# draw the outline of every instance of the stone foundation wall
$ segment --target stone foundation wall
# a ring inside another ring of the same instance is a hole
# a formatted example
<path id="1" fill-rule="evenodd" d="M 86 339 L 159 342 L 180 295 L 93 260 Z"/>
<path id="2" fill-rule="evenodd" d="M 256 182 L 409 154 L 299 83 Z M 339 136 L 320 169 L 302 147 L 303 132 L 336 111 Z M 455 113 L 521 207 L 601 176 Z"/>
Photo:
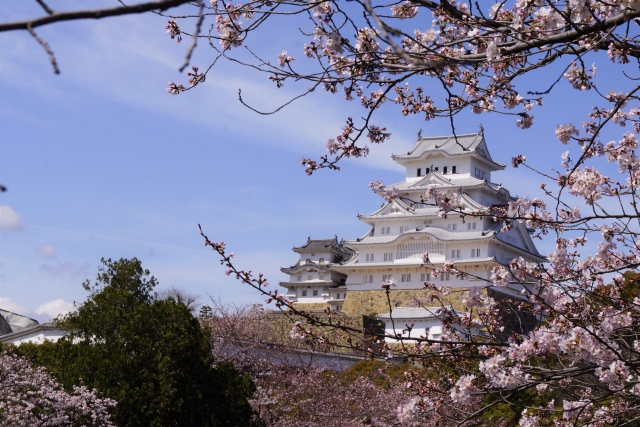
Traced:
<path id="1" fill-rule="evenodd" d="M 353 290 L 348 290 L 342 309 L 343 312 L 350 315 L 374 315 L 390 312 L 389 302 L 385 290 L 380 290 L 363 290 L 359 291 Z M 390 292 L 390 299 L 392 307 L 418 306 L 417 301 L 419 301 L 421 306 L 437 306 L 441 304 L 437 300 L 429 301 L 429 296 L 434 292 L 422 289 L 408 290 L 396 290 L 392 289 Z M 444 305 L 451 306 L 457 310 L 464 311 L 465 307 L 461 301 L 462 294 L 468 290 L 468 288 L 458 288 L 451 290 L 450 294 L 446 296 L 440 296 L 440 300 Z"/>
<path id="2" fill-rule="evenodd" d="M 321 311 L 329 307 L 329 303 L 294 303 L 293 305 L 295 309 L 302 311 L 306 311 L 319 310 Z"/>

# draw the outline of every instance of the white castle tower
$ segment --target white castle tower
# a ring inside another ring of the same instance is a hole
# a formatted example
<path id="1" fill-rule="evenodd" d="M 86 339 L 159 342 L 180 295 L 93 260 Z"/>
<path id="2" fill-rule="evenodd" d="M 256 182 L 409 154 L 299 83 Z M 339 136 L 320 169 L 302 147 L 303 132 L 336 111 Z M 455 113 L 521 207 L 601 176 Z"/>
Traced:
<path id="1" fill-rule="evenodd" d="M 341 311 L 346 295 L 346 275 L 335 271 L 333 267 L 351 258 L 355 252 L 343 246 L 335 236 L 333 239 L 317 240 L 309 238 L 302 247 L 294 247 L 293 251 L 301 255 L 298 262 L 289 268 L 281 268 L 282 272 L 290 276 L 289 281 L 279 283 L 280 285 L 287 288 L 286 296 L 288 300 L 296 302 L 296 308 L 303 310 L 319 310 L 329 307 L 334 311 Z"/>
<path id="2" fill-rule="evenodd" d="M 369 312 L 382 313 L 389 311 L 386 297 L 381 294 L 380 284 L 391 276 L 397 282 L 394 291 L 396 306 L 405 306 L 410 298 L 419 295 L 425 281 L 443 285 L 448 284 L 453 288 L 467 288 L 487 284 L 477 278 L 457 277 L 453 274 L 440 275 L 437 279 L 430 276 L 430 269 L 423 267 L 422 255 L 428 252 L 431 263 L 440 267 L 446 260 L 453 260 L 455 267 L 480 278 L 489 279 L 493 267 L 499 263 L 505 264 L 514 258 L 521 257 L 530 262 L 542 263 L 546 260 L 537 251 L 528 231 L 523 224 L 515 223 L 509 231 L 500 231 L 502 223 L 494 223 L 491 217 L 473 217 L 468 215 L 462 220 L 460 213 L 451 213 L 445 218 L 440 218 L 438 207 L 421 204 L 410 205 L 400 199 L 420 200 L 429 186 L 434 186 L 437 190 L 457 193 L 466 213 L 494 206 L 505 206 L 513 199 L 506 188 L 492 181 L 492 174 L 505 168 L 504 164 L 495 161 L 490 154 L 481 129 L 478 133 L 453 136 L 418 138 L 414 148 L 405 154 L 393 155 L 393 160 L 406 168 L 406 180 L 387 186 L 384 190 L 397 189 L 400 197 L 391 201 L 372 214 L 357 217 L 372 228 L 359 239 L 343 242 L 345 246 L 357 252 L 355 256 L 339 265 L 333 266 L 333 270 L 347 275 L 347 297 L 343 311 L 364 314 Z M 514 288 L 504 290 L 515 296 L 520 289 Z"/>

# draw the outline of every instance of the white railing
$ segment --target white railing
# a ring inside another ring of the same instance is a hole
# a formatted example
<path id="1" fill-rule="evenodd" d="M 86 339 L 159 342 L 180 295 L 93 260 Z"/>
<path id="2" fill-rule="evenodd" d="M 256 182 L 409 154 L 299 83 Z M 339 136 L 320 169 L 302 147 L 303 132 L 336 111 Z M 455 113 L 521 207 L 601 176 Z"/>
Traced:
<path id="1" fill-rule="evenodd" d="M 421 243 L 415 243 L 397 244 L 396 260 L 405 259 L 421 259 L 424 253 L 429 253 L 430 258 L 444 257 L 444 245 L 436 242 L 426 242 Z"/>

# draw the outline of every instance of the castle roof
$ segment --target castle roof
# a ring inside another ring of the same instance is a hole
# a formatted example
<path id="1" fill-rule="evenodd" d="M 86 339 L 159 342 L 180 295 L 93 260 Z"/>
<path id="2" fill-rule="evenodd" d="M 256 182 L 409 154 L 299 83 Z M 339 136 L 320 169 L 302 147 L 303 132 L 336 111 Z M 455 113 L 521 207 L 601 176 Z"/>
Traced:
<path id="1" fill-rule="evenodd" d="M 396 307 L 392 309 L 391 313 L 378 314 L 377 318 L 380 319 L 409 320 L 416 319 L 432 319 L 439 318 L 443 315 L 439 312 L 443 308 L 439 306 L 437 307 Z"/>
<path id="2" fill-rule="evenodd" d="M 299 253 L 312 253 L 333 252 L 346 255 L 351 255 L 350 251 L 344 248 L 338 240 L 337 236 L 332 239 L 311 239 L 309 236 L 306 243 L 299 247 L 293 247 L 293 251 Z"/>
<path id="3" fill-rule="evenodd" d="M 429 187 L 434 186 L 437 188 L 464 188 L 487 187 L 495 191 L 508 191 L 500 184 L 494 183 L 483 179 L 479 179 L 468 175 L 449 174 L 445 175 L 435 171 L 431 171 L 419 180 L 403 181 L 385 186 L 384 191 L 388 191 L 395 187 L 398 191 L 425 190 Z"/>
<path id="4" fill-rule="evenodd" d="M 482 159 L 491 164 L 497 169 L 503 169 L 506 165 L 501 163 L 495 162 L 491 157 L 484 140 L 484 135 L 482 129 L 478 133 L 430 137 L 422 137 L 419 133 L 417 141 L 412 150 L 404 154 L 395 154 L 391 156 L 397 162 L 402 164 L 408 161 L 423 159 L 432 154 L 438 153 L 449 157 L 462 156 L 473 156 L 477 158 Z"/>
<path id="5" fill-rule="evenodd" d="M 431 237 L 439 241 L 458 241 L 481 240 L 493 238 L 497 231 L 484 231 L 480 230 L 462 231 L 451 231 L 443 228 L 431 226 L 426 226 L 414 229 L 399 235 L 381 235 L 375 236 L 365 235 L 365 237 L 351 241 L 345 241 L 345 245 L 353 246 L 374 245 L 383 245 L 390 244 L 408 237 Z"/>
<path id="6" fill-rule="evenodd" d="M 21 331 L 30 328 L 39 324 L 37 320 L 2 309 L 0 309 L 0 335 L 3 335 Z"/>
<path id="7" fill-rule="evenodd" d="M 0 342 L 10 343 L 15 341 L 16 339 L 24 337 L 35 333 L 47 331 L 57 331 L 62 334 L 66 334 L 66 331 L 57 326 L 53 323 L 47 323 L 39 324 L 36 320 L 36 324 L 27 327 L 22 329 L 17 330 L 7 334 L 0 335 Z"/>

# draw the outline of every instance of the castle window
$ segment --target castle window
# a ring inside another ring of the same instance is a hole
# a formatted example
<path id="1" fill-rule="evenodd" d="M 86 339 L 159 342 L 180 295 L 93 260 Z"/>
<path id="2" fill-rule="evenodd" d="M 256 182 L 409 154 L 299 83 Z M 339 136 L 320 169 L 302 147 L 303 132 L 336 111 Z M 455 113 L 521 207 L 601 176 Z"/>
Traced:
<path id="1" fill-rule="evenodd" d="M 302 291 L 302 296 L 305 297 L 307 296 L 307 291 L 305 290 Z"/>
<path id="2" fill-rule="evenodd" d="M 306 260 L 306 263 L 311 263 L 311 261 L 308 257 Z"/>
<path id="3" fill-rule="evenodd" d="M 411 274 L 402 274 L 401 277 L 401 282 L 411 282 Z"/>
<path id="4" fill-rule="evenodd" d="M 425 168 L 425 175 L 429 174 L 430 170 L 429 168 Z"/>
<path id="5" fill-rule="evenodd" d="M 448 168 L 449 167 L 445 166 L 443 168 L 443 174 L 447 174 L 448 170 Z"/>
<path id="6" fill-rule="evenodd" d="M 384 261 L 393 261 L 393 253 L 384 253 Z"/>
<path id="7" fill-rule="evenodd" d="M 467 229 L 470 230 L 475 230 L 476 228 L 476 223 L 474 222 L 472 223 L 467 223 Z"/>
<path id="8" fill-rule="evenodd" d="M 297 280 L 298 282 L 302 281 L 302 276 L 300 275 L 297 276 Z"/>
<path id="9" fill-rule="evenodd" d="M 439 171 L 439 167 L 434 167 L 434 171 L 438 172 Z"/>
<path id="10" fill-rule="evenodd" d="M 325 276 L 324 274 L 319 274 L 319 278 L 320 280 L 324 280 Z"/>
<path id="11" fill-rule="evenodd" d="M 417 171 L 417 176 L 420 177 L 421 175 L 421 168 L 418 168 Z"/>
<path id="12" fill-rule="evenodd" d="M 457 168 L 456 166 L 452 166 L 452 172 L 453 174 L 457 173 Z"/>
<path id="13" fill-rule="evenodd" d="M 336 299 L 340 299 L 341 294 L 339 292 L 336 296 Z"/>
<path id="14" fill-rule="evenodd" d="M 479 257 L 480 255 L 480 249 L 471 249 L 471 257 Z"/>
<path id="15" fill-rule="evenodd" d="M 451 250 L 451 258 L 460 258 L 460 250 Z"/>
<path id="16" fill-rule="evenodd" d="M 324 258 L 320 258 L 319 260 L 319 264 L 324 264 Z"/>
<path id="17" fill-rule="evenodd" d="M 451 224 L 448 224 L 447 227 L 448 229 L 453 231 L 457 230 L 457 224 L 455 223 Z"/>
<path id="18" fill-rule="evenodd" d="M 431 274 L 429 273 L 421 273 L 421 278 L 419 279 L 423 282 L 424 282 L 431 279 Z"/>
<path id="19" fill-rule="evenodd" d="M 318 296 L 318 290 L 313 290 L 313 296 Z"/>
<path id="20" fill-rule="evenodd" d="M 308 280 L 312 280 L 313 279 L 313 275 L 308 275 Z"/>
<path id="21" fill-rule="evenodd" d="M 373 283 L 373 275 L 369 275 L 369 281 L 367 282 L 372 283 Z"/>

